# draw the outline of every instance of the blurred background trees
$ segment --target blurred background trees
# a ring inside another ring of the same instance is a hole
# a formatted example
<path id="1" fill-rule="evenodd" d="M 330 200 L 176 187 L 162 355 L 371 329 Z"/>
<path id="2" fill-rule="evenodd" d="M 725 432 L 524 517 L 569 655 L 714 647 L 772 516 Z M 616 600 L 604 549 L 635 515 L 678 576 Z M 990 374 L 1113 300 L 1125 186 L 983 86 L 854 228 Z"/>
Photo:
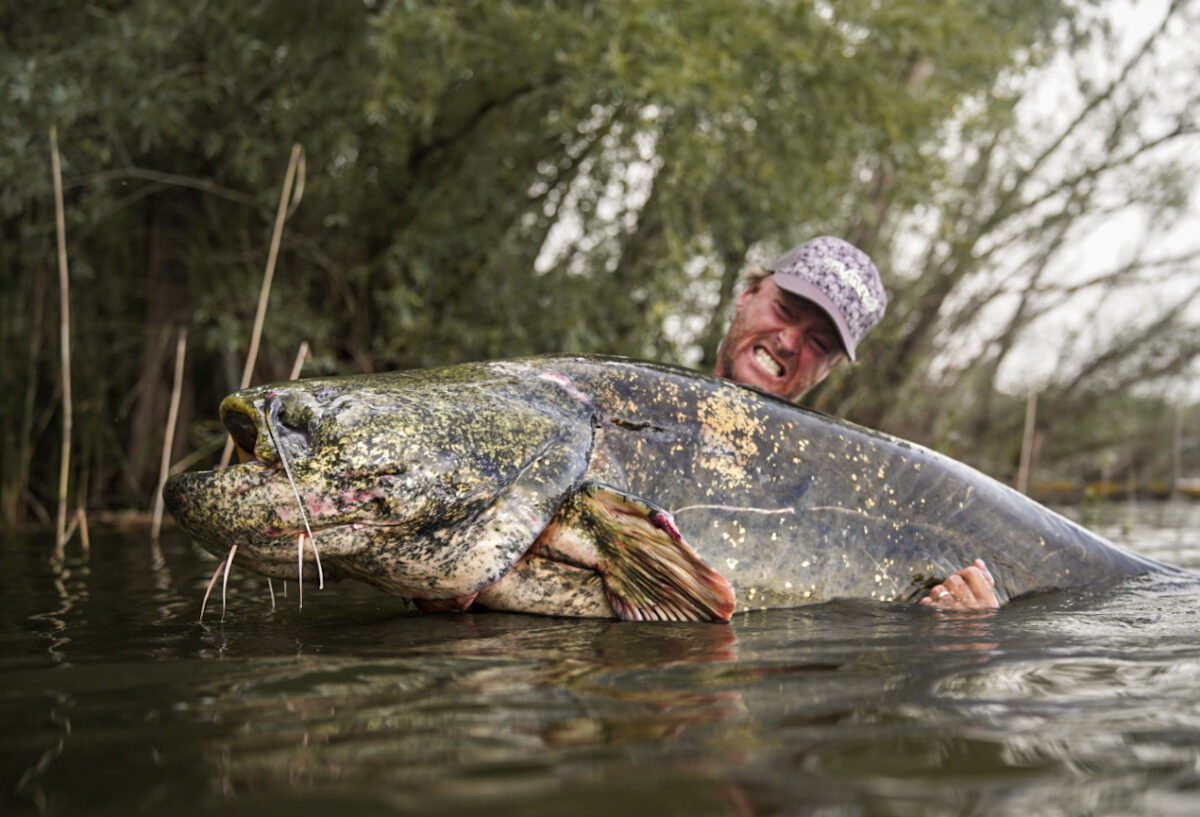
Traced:
<path id="1" fill-rule="evenodd" d="M 48 129 L 57 126 L 64 170 L 72 296 L 75 414 L 74 492 L 95 508 L 148 507 L 156 482 L 176 331 L 187 326 L 190 349 L 176 460 L 214 458 L 223 439 L 214 419 L 217 399 L 237 386 L 290 147 L 305 147 L 304 199 L 287 222 L 255 380 L 284 379 L 302 339 L 314 349 L 305 373 L 380 370 L 540 352 L 601 352 L 709 367 L 743 268 L 820 232 L 842 235 L 868 249 L 883 271 L 893 304 L 856 365 L 812 395 L 815 406 L 927 443 L 1008 479 L 1016 466 L 1027 391 L 1039 392 L 1038 463 L 1080 470 L 1163 469 L 1163 419 L 1195 397 L 1184 387 L 1200 350 L 1194 247 L 1176 237 L 1195 179 L 1196 50 L 1187 37 L 1195 2 L 1166 3 L 1136 15 L 1139 26 L 1112 25 L 1113 5 L 1035 0 L 984 3 L 749 0 L 589 2 L 205 2 L 12 2 L 0 7 L 0 377 L 0 517 L 7 523 L 47 516 L 57 485 L 57 295 Z M 1129 241 L 1113 243 L 1114 217 Z"/>

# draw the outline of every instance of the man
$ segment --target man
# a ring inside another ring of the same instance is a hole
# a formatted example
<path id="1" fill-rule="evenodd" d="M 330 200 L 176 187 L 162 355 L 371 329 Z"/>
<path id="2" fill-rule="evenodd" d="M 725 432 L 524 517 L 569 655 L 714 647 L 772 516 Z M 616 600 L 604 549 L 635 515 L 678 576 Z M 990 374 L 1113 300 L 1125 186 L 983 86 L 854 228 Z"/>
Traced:
<path id="1" fill-rule="evenodd" d="M 825 236 L 798 245 L 764 269 L 752 267 L 745 272 L 746 285 L 735 305 L 735 315 L 719 350 L 714 374 L 762 389 L 795 402 L 845 359 L 855 360 L 858 341 L 883 317 L 887 300 L 877 269 L 865 253 L 841 239 Z"/>
<path id="2" fill-rule="evenodd" d="M 822 235 L 792 249 L 764 269 L 752 266 L 745 274 L 746 286 L 736 301 L 734 318 L 719 348 L 714 374 L 795 401 L 846 360 L 855 361 L 859 342 L 883 317 L 888 300 L 876 266 L 862 250 L 837 238 Z M 994 580 L 980 559 L 933 587 L 920 604 L 943 610 L 993 609 L 999 606 L 993 590 Z"/>

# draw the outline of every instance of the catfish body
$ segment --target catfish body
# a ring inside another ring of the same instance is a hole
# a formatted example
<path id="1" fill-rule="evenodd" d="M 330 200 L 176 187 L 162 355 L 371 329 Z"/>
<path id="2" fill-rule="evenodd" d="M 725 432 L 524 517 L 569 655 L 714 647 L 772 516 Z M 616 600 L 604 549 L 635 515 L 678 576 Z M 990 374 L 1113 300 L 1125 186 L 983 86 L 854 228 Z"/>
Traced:
<path id="1" fill-rule="evenodd" d="M 248 462 L 226 470 L 178 475 L 163 489 L 167 505 L 184 528 L 220 556 L 237 544 L 235 562 L 267 575 L 300 578 L 310 575 L 315 558 L 296 546 L 306 522 L 328 568 L 438 608 L 479 606 L 553 614 L 724 620 L 736 610 L 794 606 L 843 597 L 907 600 L 979 556 L 989 564 L 1001 602 L 1030 591 L 1089 585 L 1172 568 L 1124 550 L 962 463 L 914 444 L 818 414 L 730 382 L 678 368 L 611 358 L 560 355 L 383 374 L 306 380 L 245 390 L 223 400 L 220 412 Z"/>

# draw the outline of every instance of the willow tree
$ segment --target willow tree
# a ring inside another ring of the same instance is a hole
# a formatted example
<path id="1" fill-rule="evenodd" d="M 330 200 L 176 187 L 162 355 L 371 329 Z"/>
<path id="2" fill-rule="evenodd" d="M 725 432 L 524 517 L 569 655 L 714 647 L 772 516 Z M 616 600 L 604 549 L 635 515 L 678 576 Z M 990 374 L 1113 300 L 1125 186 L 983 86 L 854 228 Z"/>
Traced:
<path id="1" fill-rule="evenodd" d="M 408 363 L 543 350 L 588 349 L 694 362 L 711 360 L 737 274 L 750 254 L 776 248 L 819 231 L 846 233 L 873 244 L 878 217 L 869 190 L 871 177 L 905 174 L 910 202 L 940 175 L 933 138 L 965 96 L 985 89 L 998 71 L 1041 58 L 1040 40 L 1065 11 L 1053 3 L 838 3 L 639 0 L 621 4 L 395 4 L 379 17 L 375 42 L 383 60 L 371 114 L 387 134 L 388 165 L 379 167 L 394 224 L 384 263 L 368 292 L 392 294 L 382 311 L 360 304 L 373 358 Z"/>
<path id="2" fill-rule="evenodd" d="M 1132 450 L 1159 424 L 1158 399 L 1188 380 L 1200 355 L 1200 314 L 1192 307 L 1200 293 L 1200 244 L 1185 226 L 1200 167 L 1194 159 L 1200 146 L 1200 97 L 1193 81 L 1200 68 L 1200 50 L 1188 35 L 1200 10 L 1195 2 L 1174 1 L 1153 10 L 1143 5 L 1138 30 L 1126 20 L 1114 27 L 1108 6 L 1058 33 L 1057 60 L 1044 71 L 1002 75 L 953 122 L 941 151 L 950 172 L 930 189 L 918 178 L 921 206 L 905 210 L 887 227 L 905 251 L 893 266 L 891 310 L 859 372 L 823 393 L 822 406 L 939 446 L 998 472 L 1015 467 L 1026 392 L 1040 392 L 1038 428 L 1052 459 L 1109 449 L 1123 436 Z M 1135 428 L 1129 419 L 1138 394 L 1148 399 L 1145 428 Z"/>
<path id="3" fill-rule="evenodd" d="M 302 338 L 316 350 L 312 371 L 380 369 L 545 351 L 611 352 L 697 363 L 710 358 L 743 262 L 818 232 L 846 233 L 879 254 L 888 275 L 886 217 L 923 201 L 947 170 L 936 140 L 965 100 L 986 91 L 995 76 L 1041 61 L 1069 7 L 1040 0 L 980 3 L 764 0 L 584 2 L 287 2 L 176 4 L 131 0 L 125 3 L 5 5 L 0 13 L 0 153 L 4 307 L 2 387 L 22 399 L 2 403 L 5 450 L 25 449 L 1 468 L 4 518 L 20 517 L 49 495 L 54 393 L 56 351 L 45 305 L 53 295 L 50 188 L 40 146 L 50 124 L 57 124 L 66 176 L 78 364 L 76 434 L 87 445 L 76 460 L 93 502 L 148 505 L 169 379 L 168 338 L 174 325 L 188 325 L 190 407 L 211 418 L 217 398 L 236 384 L 288 151 L 298 141 L 309 158 L 305 196 L 285 231 L 257 378 L 283 377 Z M 220 437 L 209 422 L 180 437 L 180 453 Z"/>

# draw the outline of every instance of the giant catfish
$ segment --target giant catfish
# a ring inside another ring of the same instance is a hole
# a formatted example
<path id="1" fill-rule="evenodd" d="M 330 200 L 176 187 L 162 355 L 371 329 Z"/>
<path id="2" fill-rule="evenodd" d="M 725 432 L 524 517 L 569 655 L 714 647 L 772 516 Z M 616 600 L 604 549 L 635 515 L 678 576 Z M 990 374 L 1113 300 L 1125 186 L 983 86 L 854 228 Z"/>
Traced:
<path id="1" fill-rule="evenodd" d="M 244 461 L 224 470 L 178 474 L 164 486 L 165 503 L 182 527 L 208 550 L 263 575 L 302 580 L 326 573 L 357 578 L 410 599 L 424 610 L 485 608 L 548 614 L 672 620 L 727 620 L 735 610 L 797 606 L 843 597 L 913 601 L 948 574 L 981 556 L 990 567 L 1001 602 L 1031 591 L 1096 584 L 1144 573 L 1178 570 L 1122 549 L 979 472 L 921 446 L 825 416 L 731 382 L 677 368 L 614 358 L 555 356 L 266 385 L 234 393 L 221 402 L 220 414 Z"/>

